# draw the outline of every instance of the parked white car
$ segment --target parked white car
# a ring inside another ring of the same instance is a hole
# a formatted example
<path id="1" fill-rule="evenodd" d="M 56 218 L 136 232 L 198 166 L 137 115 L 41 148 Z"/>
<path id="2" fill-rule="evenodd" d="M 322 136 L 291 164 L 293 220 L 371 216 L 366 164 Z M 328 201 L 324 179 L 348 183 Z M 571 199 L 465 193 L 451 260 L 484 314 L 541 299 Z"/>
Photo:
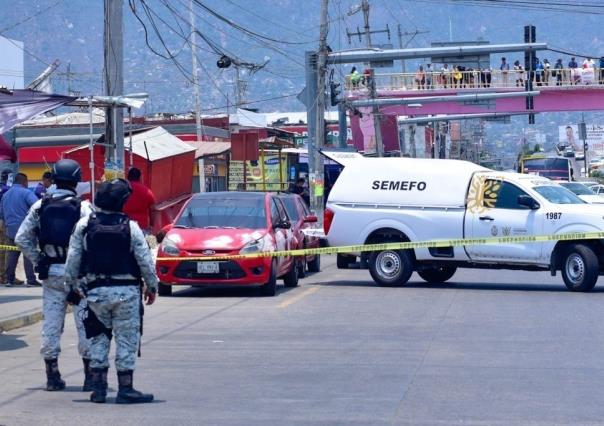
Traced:
<path id="1" fill-rule="evenodd" d="M 589 188 L 585 185 L 579 182 L 567 182 L 559 181 L 555 182 L 572 192 L 585 202 L 592 204 L 604 204 L 604 196 L 596 194 L 593 190 Z"/>
<path id="2" fill-rule="evenodd" d="M 596 185 L 590 186 L 590 189 L 595 193 L 599 195 L 604 195 L 604 185 L 598 184 Z"/>
<path id="3" fill-rule="evenodd" d="M 604 231 L 604 206 L 586 203 L 570 191 L 540 176 L 493 171 L 465 161 L 432 159 L 390 158 L 366 158 L 354 153 L 323 152 L 327 156 L 345 167 L 331 190 L 325 209 L 324 229 L 329 246 L 363 245 L 375 243 L 511 236 L 552 235 L 579 232 Z M 559 270 L 567 287 L 574 292 L 592 290 L 604 265 L 604 243 L 600 240 L 576 240 L 572 241 L 518 242 L 435 248 L 419 248 L 404 250 L 384 250 L 362 255 L 375 282 L 384 286 L 403 286 L 415 271 L 428 282 L 445 282 L 453 276 L 457 268 L 513 269 L 550 271 L 554 276 Z M 359 253 L 338 256 L 338 266 L 343 267 Z"/>

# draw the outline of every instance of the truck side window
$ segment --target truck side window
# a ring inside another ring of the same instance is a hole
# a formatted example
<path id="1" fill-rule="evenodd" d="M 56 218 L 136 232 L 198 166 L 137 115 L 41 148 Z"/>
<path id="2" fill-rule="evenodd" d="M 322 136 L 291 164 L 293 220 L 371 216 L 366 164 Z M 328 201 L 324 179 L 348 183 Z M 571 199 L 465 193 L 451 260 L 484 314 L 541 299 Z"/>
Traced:
<path id="1" fill-rule="evenodd" d="M 519 205 L 517 200 L 519 195 L 527 195 L 523 190 L 512 184 L 504 181 L 492 180 L 486 180 L 483 195 L 483 202 L 486 207 L 505 209 L 527 209 L 526 206 Z"/>

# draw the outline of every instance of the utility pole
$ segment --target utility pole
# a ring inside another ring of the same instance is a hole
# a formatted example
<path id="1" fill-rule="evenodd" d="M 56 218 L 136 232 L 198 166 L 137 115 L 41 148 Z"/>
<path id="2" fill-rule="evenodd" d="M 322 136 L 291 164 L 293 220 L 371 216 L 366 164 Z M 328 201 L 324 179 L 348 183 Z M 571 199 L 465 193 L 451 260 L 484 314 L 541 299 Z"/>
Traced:
<path id="1" fill-rule="evenodd" d="M 402 49 L 404 48 L 402 40 L 402 35 L 401 26 L 399 23 L 397 28 L 398 32 L 399 48 Z M 406 74 L 406 60 L 404 59 L 401 61 L 402 65 L 402 73 L 405 74 Z M 404 82 L 404 75 L 403 77 L 403 84 Z"/>
<path id="2" fill-rule="evenodd" d="M 381 114 L 378 106 L 372 106 L 372 115 L 373 119 L 376 149 L 376 153 L 378 157 L 382 157 L 384 154 L 384 150 L 381 129 Z M 371 33 L 369 23 L 369 16 L 370 6 L 368 0 L 362 0 L 362 9 L 364 17 L 365 28 L 365 40 L 368 48 L 372 48 L 371 37 Z M 375 99 L 377 95 L 375 76 L 374 70 L 370 68 L 370 76 L 369 87 L 371 99 Z"/>
<path id="3" fill-rule="evenodd" d="M 106 96 L 123 96 L 123 0 L 104 0 L 104 64 Z M 115 105 L 107 108 L 106 115 L 105 135 L 106 141 L 111 147 L 107 150 L 106 159 L 112 159 L 117 166 L 119 170 L 124 170 L 124 145 L 123 110 Z"/>
<path id="4" fill-rule="evenodd" d="M 237 64 L 234 64 L 236 75 L 235 90 L 236 104 L 236 108 L 239 108 L 245 104 L 246 100 L 247 82 L 241 78 L 241 73 L 241 69 L 240 71 L 241 66 Z"/>
<path id="5" fill-rule="evenodd" d="M 367 47 L 371 48 L 372 44 L 371 41 L 371 34 L 369 22 L 369 12 L 370 8 L 369 1 L 367 0 L 362 0 L 362 10 L 364 17 L 364 22 L 365 38 L 367 46 Z"/>
<path id="6" fill-rule="evenodd" d="M 318 217 L 322 219 L 323 215 L 324 175 L 323 157 L 319 154 L 319 150 L 324 147 L 325 139 L 325 93 L 326 71 L 327 47 L 327 39 L 328 27 L 327 23 L 328 7 L 328 0 L 322 0 L 321 7 L 319 48 L 317 58 L 317 91 L 316 104 L 317 102 L 316 114 L 315 143 L 314 164 L 312 169 L 309 164 L 310 181 L 310 192 L 311 209 L 314 210 Z"/>
<path id="7" fill-rule="evenodd" d="M 193 5 L 193 0 L 189 0 L 189 10 L 191 26 L 191 43 L 192 65 L 193 87 L 194 92 L 196 140 L 199 144 L 203 139 L 200 112 L 200 96 L 199 85 L 198 68 L 196 52 L 196 39 L 195 16 Z M 199 188 L 200 192 L 205 192 L 205 176 L 204 161 L 201 157 L 198 162 Z"/>

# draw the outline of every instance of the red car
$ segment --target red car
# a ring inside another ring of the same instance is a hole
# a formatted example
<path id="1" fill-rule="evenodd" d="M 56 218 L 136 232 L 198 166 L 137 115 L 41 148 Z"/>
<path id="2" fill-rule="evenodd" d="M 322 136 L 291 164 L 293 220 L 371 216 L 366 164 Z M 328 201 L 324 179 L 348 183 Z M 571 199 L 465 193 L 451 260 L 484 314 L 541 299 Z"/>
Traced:
<path id="1" fill-rule="evenodd" d="M 298 266 L 295 257 L 270 257 L 227 260 L 169 260 L 170 257 L 207 257 L 287 250 L 297 248 L 298 244 L 282 201 L 272 194 L 256 192 L 214 192 L 195 194 L 185 205 L 173 223 L 164 228 L 158 237 L 160 241 L 156 266 L 160 282 L 159 295 L 171 295 L 173 285 L 196 285 L 205 286 L 216 285 L 245 286 L 260 285 L 261 293 L 268 296 L 275 295 L 277 278 L 283 278 L 286 287 L 295 287 L 298 283 Z"/>
<path id="2" fill-rule="evenodd" d="M 298 249 L 311 248 L 320 248 L 320 239 L 315 236 L 305 235 L 304 230 L 310 229 L 314 228 L 313 224 L 317 223 L 317 217 L 311 213 L 308 207 L 301 196 L 296 194 L 280 194 L 279 197 L 283 202 L 291 222 L 294 235 L 298 242 Z M 320 255 L 309 255 L 299 259 L 298 263 L 299 269 L 299 277 L 306 277 L 306 269 L 310 272 L 320 272 Z"/>

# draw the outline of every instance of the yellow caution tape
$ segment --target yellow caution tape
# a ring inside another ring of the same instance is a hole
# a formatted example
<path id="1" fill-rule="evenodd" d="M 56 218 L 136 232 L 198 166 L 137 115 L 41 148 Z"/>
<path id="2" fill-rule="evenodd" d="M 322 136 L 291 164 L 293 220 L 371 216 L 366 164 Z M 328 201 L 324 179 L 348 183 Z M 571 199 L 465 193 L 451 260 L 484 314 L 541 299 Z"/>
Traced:
<path id="1" fill-rule="evenodd" d="M 352 253 L 389 250 L 400 250 L 420 248 L 445 247 L 468 246 L 491 244 L 499 244 L 522 243 L 556 241 L 579 240 L 604 239 L 604 232 L 576 232 L 552 235 L 530 236 L 514 236 L 462 239 L 433 240 L 413 242 L 401 242 L 329 247 L 263 252 L 244 254 L 195 257 L 158 257 L 157 261 L 178 261 L 187 260 L 191 261 L 230 260 L 287 256 L 300 256 L 343 253 Z"/>
<path id="2" fill-rule="evenodd" d="M 494 244 L 527 243 L 536 242 L 559 241 L 604 239 L 604 232 L 575 232 L 551 235 L 525 236 L 511 236 L 465 239 L 449 239 L 408 242 L 400 242 L 330 247 L 312 248 L 254 253 L 231 255 L 220 255 L 193 257 L 183 257 L 175 256 L 157 258 L 158 261 L 177 261 L 188 260 L 192 261 L 229 260 L 290 256 L 300 256 L 345 253 L 353 253 L 392 250 L 400 250 L 420 248 L 452 247 Z M 0 245 L 0 250 L 9 251 L 19 251 L 19 247 L 7 245 Z"/>

